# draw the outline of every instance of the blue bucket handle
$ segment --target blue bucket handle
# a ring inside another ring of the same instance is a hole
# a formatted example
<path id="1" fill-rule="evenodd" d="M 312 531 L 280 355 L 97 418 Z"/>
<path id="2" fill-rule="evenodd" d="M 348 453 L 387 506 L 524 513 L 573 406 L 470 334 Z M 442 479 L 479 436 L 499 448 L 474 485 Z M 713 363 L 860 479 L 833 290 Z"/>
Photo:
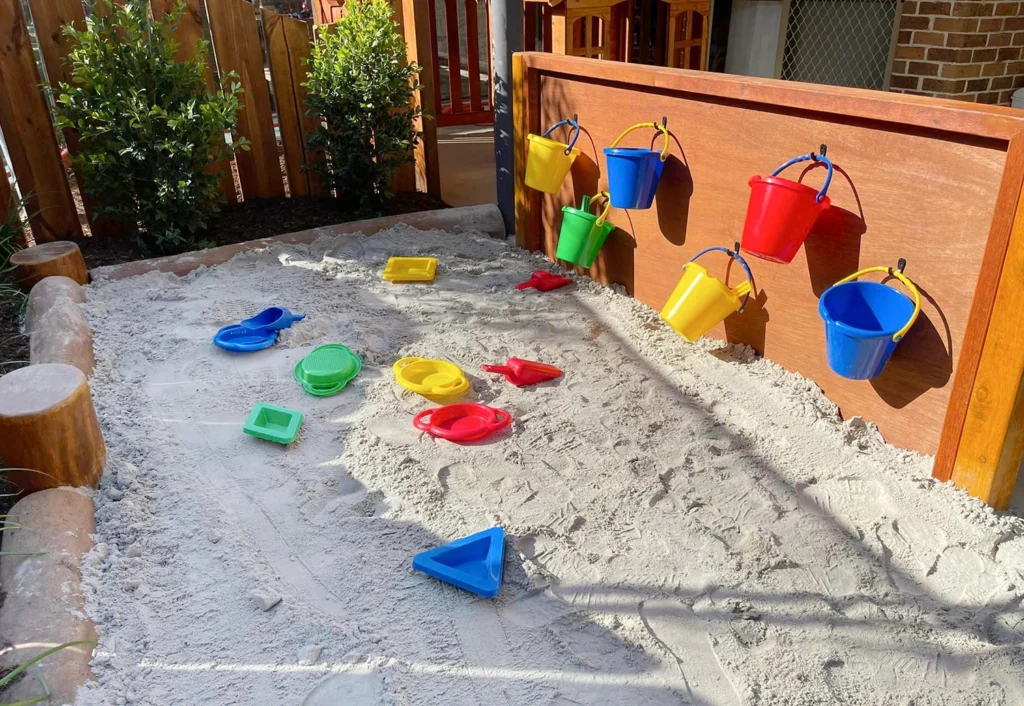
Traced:
<path id="1" fill-rule="evenodd" d="M 752 273 L 748 265 L 744 259 L 739 253 L 738 247 L 734 250 L 719 246 L 715 246 L 704 249 L 693 256 L 689 262 L 693 262 L 702 256 L 713 251 L 720 251 L 725 253 L 740 264 L 752 286 L 754 282 Z M 748 292 L 744 298 L 742 305 L 737 311 L 742 312 L 745 308 L 749 300 L 750 292 Z"/>
<path id="2" fill-rule="evenodd" d="M 569 155 L 571 152 L 580 135 L 581 128 L 576 120 L 572 119 L 563 119 L 548 128 L 542 135 L 542 137 L 548 138 L 551 133 L 558 128 L 565 125 L 571 126 L 574 130 L 570 141 L 565 150 L 565 154 Z"/>
<path id="3" fill-rule="evenodd" d="M 823 154 L 816 154 L 813 152 L 808 154 L 796 157 L 788 161 L 773 171 L 770 176 L 778 176 L 782 171 L 796 163 L 807 161 L 821 162 L 825 164 L 827 168 L 827 174 L 823 185 L 817 195 L 816 200 L 819 204 L 825 198 L 833 176 L 833 163 Z"/>

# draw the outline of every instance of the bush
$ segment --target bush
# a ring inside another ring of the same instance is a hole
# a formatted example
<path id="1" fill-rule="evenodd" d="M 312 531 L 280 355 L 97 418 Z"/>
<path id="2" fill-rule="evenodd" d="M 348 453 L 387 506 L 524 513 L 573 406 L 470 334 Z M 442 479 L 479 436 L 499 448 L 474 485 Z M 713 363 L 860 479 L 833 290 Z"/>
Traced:
<path id="1" fill-rule="evenodd" d="M 326 30 L 319 31 L 311 56 L 308 80 L 306 84 L 309 113 L 327 123 L 310 136 L 309 147 L 315 158 L 313 170 L 319 174 L 324 188 L 336 190 L 338 197 L 350 204 L 362 215 L 380 215 L 391 196 L 388 186 L 396 169 L 412 161 L 412 149 L 418 138 L 414 123 L 421 111 L 410 106 L 420 67 L 406 63 L 406 44 L 392 18 L 392 9 L 387 0 L 348 0 L 345 14 Z"/>
<path id="2" fill-rule="evenodd" d="M 5 209 L 6 214 L 0 222 L 0 301 L 7 299 L 16 299 L 24 297 L 14 283 L 13 268 L 9 262 L 11 256 L 20 249 L 27 223 L 22 218 L 22 213 L 29 197 L 23 197 L 20 201 L 12 195 L 8 204 L 0 204 L 0 208 Z M 0 178 L 6 178 L 3 174 Z"/>
<path id="3" fill-rule="evenodd" d="M 97 203 L 98 215 L 122 222 L 137 234 L 143 250 L 173 250 L 193 243 L 219 209 L 218 176 L 210 173 L 209 166 L 248 146 L 234 134 L 241 88 L 228 74 L 221 91 L 209 94 L 205 82 L 207 45 L 201 41 L 191 61 L 176 61 L 177 42 L 171 39 L 186 5 L 180 1 L 173 12 L 157 22 L 149 18 L 149 3 L 143 0 L 129 0 L 120 6 L 108 0 L 95 0 L 85 30 L 64 26 L 72 47 L 67 60 L 72 71 L 73 85 L 61 83 L 57 102 L 58 128 L 76 130 L 80 136 L 80 153 L 73 158 L 77 172 L 82 176 L 84 189 Z M 225 143 L 224 130 L 232 130 L 233 145 Z"/>

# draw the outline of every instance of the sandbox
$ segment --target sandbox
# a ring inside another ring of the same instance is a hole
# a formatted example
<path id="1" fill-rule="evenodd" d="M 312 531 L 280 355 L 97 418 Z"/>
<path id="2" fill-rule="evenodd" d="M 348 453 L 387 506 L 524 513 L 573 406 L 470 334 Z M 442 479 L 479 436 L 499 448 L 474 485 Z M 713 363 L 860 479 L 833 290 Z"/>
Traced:
<path id="1" fill-rule="evenodd" d="M 373 236 L 322 237 L 311 244 L 273 244 L 180 277 L 160 272 L 91 284 L 84 310 L 95 332 L 96 367 L 90 386 L 110 456 L 96 499 L 96 545 L 83 562 L 83 591 L 100 639 L 92 666 L 98 680 L 80 690 L 77 705 L 118 704 L 615 704 L 1023 704 L 1024 527 L 930 476 L 931 458 L 887 446 L 870 424 L 844 421 L 815 385 L 740 347 L 711 341 L 687 345 L 642 303 L 584 277 L 549 293 L 513 289 L 547 261 L 476 232 L 422 232 L 403 225 Z M 495 437 L 461 446 L 415 430 L 411 418 L 433 403 L 396 385 L 390 365 L 411 354 L 459 364 L 472 382 L 466 398 L 509 410 L 515 422 Z M 507 532 L 504 586 L 496 600 L 480 598 L 411 570 L 414 554 L 497 524 Z M 292 375 L 295 363 L 318 344 L 345 343 L 362 357 L 363 370 L 338 396 L 307 396 Z M 265 351 L 234 355 L 211 345 L 216 329 L 274 304 L 307 314 Z M 298 440 L 285 447 L 241 433 L 250 410 L 259 401 L 304 412 Z M 547 361 L 567 371 L 563 379 L 521 389 L 479 369 L 512 356 Z M 380 277 L 391 255 L 437 256 L 437 280 L 426 284 L 391 284 Z"/>

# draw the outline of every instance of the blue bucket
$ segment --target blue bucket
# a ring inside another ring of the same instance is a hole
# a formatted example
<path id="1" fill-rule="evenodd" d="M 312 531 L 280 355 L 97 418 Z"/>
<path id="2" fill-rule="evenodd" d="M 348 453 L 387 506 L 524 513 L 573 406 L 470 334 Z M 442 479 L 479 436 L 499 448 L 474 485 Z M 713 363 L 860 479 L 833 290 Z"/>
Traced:
<path id="1" fill-rule="evenodd" d="M 668 154 L 668 132 L 664 124 L 649 122 L 632 126 L 623 132 L 611 145 L 603 150 L 606 160 L 609 190 L 613 207 L 627 209 L 647 209 L 651 207 Z M 663 148 L 660 152 L 646 148 L 621 148 L 617 146 L 625 136 L 635 129 L 652 127 L 662 132 L 665 140 Z"/>
<path id="2" fill-rule="evenodd" d="M 830 287 L 819 299 L 819 312 L 825 323 L 827 354 L 829 365 L 835 373 L 848 379 L 861 380 L 871 379 L 881 374 L 899 342 L 914 323 L 920 311 L 920 296 L 915 286 L 899 271 L 884 267 L 873 267 L 858 272 Z M 874 282 L 853 281 L 858 275 L 876 271 L 886 272 L 900 280 L 913 295 L 912 299 L 886 285 Z"/>

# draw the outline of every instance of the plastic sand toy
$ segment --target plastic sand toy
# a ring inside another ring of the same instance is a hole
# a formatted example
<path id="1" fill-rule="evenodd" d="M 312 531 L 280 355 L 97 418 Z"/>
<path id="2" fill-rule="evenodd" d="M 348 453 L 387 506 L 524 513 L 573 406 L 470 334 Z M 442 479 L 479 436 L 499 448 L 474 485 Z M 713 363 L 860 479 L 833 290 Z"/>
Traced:
<path id="1" fill-rule="evenodd" d="M 295 378 L 300 382 L 307 393 L 323 397 L 337 394 L 361 371 L 362 360 L 346 346 L 339 344 L 326 344 L 316 348 L 297 363 L 294 372 Z"/>
<path id="2" fill-rule="evenodd" d="M 486 372 L 503 374 L 510 383 L 516 386 L 528 386 L 563 376 L 563 371 L 552 365 L 513 357 L 508 359 L 505 365 L 493 365 L 485 364 L 480 367 Z"/>
<path id="3" fill-rule="evenodd" d="M 434 280 L 437 267 L 437 259 L 432 257 L 393 257 L 388 260 L 382 279 L 395 282 L 425 282 Z"/>
<path id="4" fill-rule="evenodd" d="M 530 288 L 534 288 L 542 292 L 545 292 L 565 286 L 572 282 L 571 278 L 558 275 L 542 270 L 537 270 L 531 274 L 530 279 L 516 285 L 516 289 L 521 291 Z"/>
<path id="5" fill-rule="evenodd" d="M 412 563 L 414 569 L 467 591 L 488 598 L 495 598 L 501 590 L 503 575 L 504 547 L 504 530 L 500 527 L 494 527 L 433 549 L 417 554 Z"/>
<path id="6" fill-rule="evenodd" d="M 507 426 L 511 421 L 511 416 L 508 412 L 477 403 L 457 403 L 433 409 L 424 410 L 414 417 L 413 426 L 434 436 L 451 441 L 472 441 L 481 439 Z"/>
<path id="7" fill-rule="evenodd" d="M 282 307 L 271 307 L 264 310 L 255 316 L 246 319 L 241 322 L 241 326 L 251 329 L 274 330 L 279 330 L 288 328 L 295 322 L 303 320 L 306 316 L 303 314 L 294 314 L 287 309 Z"/>
<path id="8" fill-rule="evenodd" d="M 459 367 L 450 362 L 416 357 L 407 357 L 399 360 L 392 366 L 397 382 L 404 388 L 432 399 L 454 397 L 466 391 L 469 387 L 469 381 Z"/>
<path id="9" fill-rule="evenodd" d="M 263 402 L 255 404 L 243 428 L 244 433 L 261 439 L 286 445 L 292 443 L 296 438 L 303 419 L 303 413 Z"/>
<path id="10" fill-rule="evenodd" d="M 278 337 L 278 332 L 260 329 L 251 329 L 239 324 L 234 324 L 222 328 L 216 333 L 213 340 L 215 345 L 223 349 L 235 352 L 251 352 L 265 349 L 274 345 Z"/>

